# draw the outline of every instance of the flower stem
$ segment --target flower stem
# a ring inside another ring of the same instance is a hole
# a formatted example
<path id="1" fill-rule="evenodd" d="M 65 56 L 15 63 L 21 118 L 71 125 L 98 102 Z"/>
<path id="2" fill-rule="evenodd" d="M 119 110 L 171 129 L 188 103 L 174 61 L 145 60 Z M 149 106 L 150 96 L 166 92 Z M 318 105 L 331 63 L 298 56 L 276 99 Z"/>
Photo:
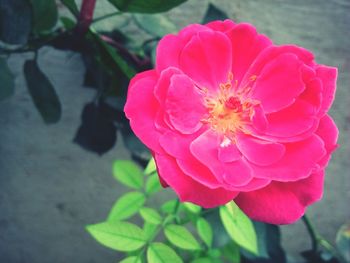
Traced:
<path id="1" fill-rule="evenodd" d="M 319 251 L 320 246 L 331 254 L 332 254 L 334 258 L 338 259 L 338 262 L 344 263 L 346 262 L 344 258 L 334 246 L 329 242 L 317 233 L 309 218 L 305 215 L 302 218 L 305 225 L 310 235 L 312 243 L 312 250 L 316 255 Z"/>
<path id="2" fill-rule="evenodd" d="M 305 214 L 302 218 L 303 221 L 311 238 L 312 246 L 312 250 L 313 252 L 317 252 L 318 250 L 318 243 L 319 237 L 316 231 L 307 215 Z"/>
<path id="3" fill-rule="evenodd" d="M 88 29 L 92 22 L 94 10 L 95 8 L 96 0 L 83 0 L 80 13 L 79 15 L 77 31 L 82 35 L 86 33 Z"/>

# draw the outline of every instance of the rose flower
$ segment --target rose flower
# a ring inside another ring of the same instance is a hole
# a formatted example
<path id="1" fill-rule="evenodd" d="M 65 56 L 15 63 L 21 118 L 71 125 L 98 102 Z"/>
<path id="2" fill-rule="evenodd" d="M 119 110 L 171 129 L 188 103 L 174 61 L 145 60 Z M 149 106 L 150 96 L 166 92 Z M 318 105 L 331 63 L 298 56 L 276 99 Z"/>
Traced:
<path id="1" fill-rule="evenodd" d="M 285 224 L 294 222 L 304 214 L 305 208 L 321 198 L 323 191 L 324 173 L 332 152 L 336 147 L 338 132 L 336 125 L 327 113 L 333 101 L 336 86 L 337 68 L 316 64 L 312 53 L 295 45 L 276 46 L 265 36 L 258 33 L 252 25 L 245 23 L 236 24 L 230 20 L 212 22 L 206 25 L 192 24 L 183 29 L 176 35 L 167 35 L 161 39 L 157 48 L 155 69 L 137 74 L 130 82 L 125 111 L 134 132 L 151 151 L 155 159 L 162 184 L 171 187 L 182 201 L 192 202 L 206 208 L 222 205 L 232 200 L 252 219 L 275 224 Z"/>

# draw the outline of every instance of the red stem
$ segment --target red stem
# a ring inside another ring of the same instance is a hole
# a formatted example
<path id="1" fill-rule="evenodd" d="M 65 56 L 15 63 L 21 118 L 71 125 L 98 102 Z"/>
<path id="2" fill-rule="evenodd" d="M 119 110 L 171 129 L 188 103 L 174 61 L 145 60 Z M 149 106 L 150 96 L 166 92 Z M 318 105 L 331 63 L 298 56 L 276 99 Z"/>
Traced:
<path id="1" fill-rule="evenodd" d="M 85 34 L 87 31 L 92 22 L 93 18 L 94 9 L 95 9 L 96 0 L 83 0 L 80 12 L 78 25 L 77 30 L 80 34 Z"/>

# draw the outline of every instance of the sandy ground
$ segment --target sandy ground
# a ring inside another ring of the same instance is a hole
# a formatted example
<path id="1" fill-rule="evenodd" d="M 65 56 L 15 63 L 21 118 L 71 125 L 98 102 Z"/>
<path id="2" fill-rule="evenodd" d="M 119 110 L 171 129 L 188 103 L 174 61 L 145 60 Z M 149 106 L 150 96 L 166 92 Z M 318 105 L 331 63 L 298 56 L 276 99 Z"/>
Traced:
<path id="1" fill-rule="evenodd" d="M 101 157 L 85 151 L 71 142 L 78 126 L 82 107 L 93 98 L 94 92 L 82 86 L 84 68 L 79 55 L 45 48 L 40 51 L 40 65 L 54 84 L 63 106 L 62 120 L 58 124 L 45 126 L 33 105 L 26 88 L 22 71 L 22 64 L 29 55 L 12 56 L 9 61 L 16 78 L 16 92 L 14 96 L 0 104 L 0 262 L 8 263 L 27 262 L 116 262 L 117 253 L 98 245 L 84 230 L 84 225 L 104 220 L 115 199 L 125 190 L 116 183 L 111 175 L 112 160 L 129 158 L 129 154 L 120 143 L 112 150 Z M 336 121 L 340 130 L 340 149 L 335 153 L 327 172 L 324 199 L 309 209 L 309 213 L 320 233 L 333 241 L 338 227 L 350 218 L 349 212 L 346 208 L 350 200 L 349 159 L 350 148 L 349 144 L 350 52 L 350 0 L 320 0 L 296 1 L 258 0 L 242 1 L 214 1 L 218 6 L 227 11 L 230 17 L 238 21 L 246 21 L 255 25 L 259 31 L 266 34 L 278 44 L 293 43 L 306 47 L 314 52 L 318 62 L 339 67 L 339 78 L 337 95 L 331 114 Z M 170 18 L 180 26 L 199 21 L 205 10 L 207 1 L 191 0 L 179 8 L 169 12 Z M 282 227 L 284 245 L 292 255 L 309 247 L 309 240 L 301 223 L 292 225 Z"/>

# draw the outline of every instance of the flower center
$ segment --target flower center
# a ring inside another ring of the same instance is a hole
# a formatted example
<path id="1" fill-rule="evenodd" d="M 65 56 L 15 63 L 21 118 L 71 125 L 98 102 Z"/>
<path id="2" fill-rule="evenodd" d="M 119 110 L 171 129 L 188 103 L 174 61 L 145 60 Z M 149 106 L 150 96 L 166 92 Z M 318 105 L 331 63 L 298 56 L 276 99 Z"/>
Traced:
<path id="1" fill-rule="evenodd" d="M 232 85 L 233 79 L 233 75 L 229 74 L 228 80 L 226 83 L 222 83 L 217 94 L 213 95 L 206 94 L 205 102 L 208 112 L 207 118 L 202 121 L 209 124 L 212 129 L 221 134 L 225 135 L 225 137 L 232 141 L 239 130 L 245 133 L 249 133 L 249 131 L 245 128 L 246 124 L 250 123 L 250 119 L 254 112 L 253 106 L 257 104 L 258 102 L 249 98 L 249 92 L 252 88 L 248 85 L 242 88 L 237 87 L 237 80 Z M 256 77 L 252 76 L 248 84 L 255 80 Z"/>

